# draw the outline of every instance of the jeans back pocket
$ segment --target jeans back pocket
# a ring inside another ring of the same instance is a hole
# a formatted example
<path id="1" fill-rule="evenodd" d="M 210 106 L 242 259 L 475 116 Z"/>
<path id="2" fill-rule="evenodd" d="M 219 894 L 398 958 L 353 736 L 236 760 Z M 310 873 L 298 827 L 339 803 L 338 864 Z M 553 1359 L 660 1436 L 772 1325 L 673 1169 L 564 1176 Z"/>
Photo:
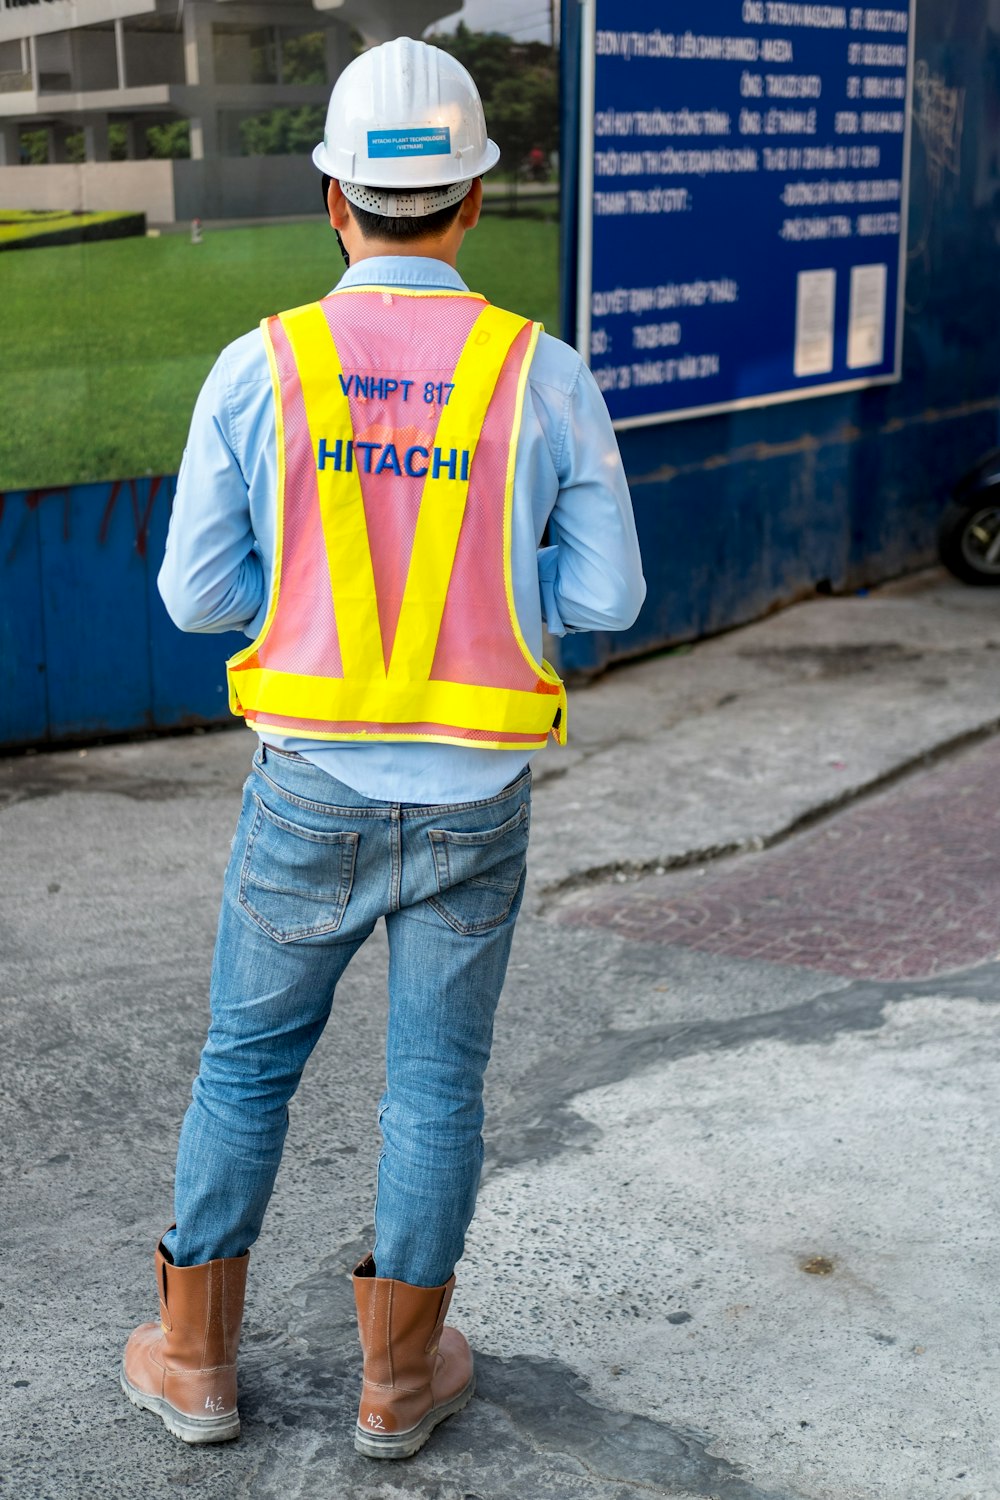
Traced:
<path id="1" fill-rule="evenodd" d="M 528 803 L 522 803 L 515 815 L 497 828 L 465 832 L 445 829 L 429 829 L 428 836 L 433 851 L 438 896 L 429 898 L 429 904 L 457 932 L 467 935 L 482 933 L 504 922 L 509 915 L 524 875 L 529 829 Z"/>
<path id="2" fill-rule="evenodd" d="M 266 934 L 278 942 L 287 943 L 334 933 L 340 928 L 351 893 L 359 833 L 339 831 L 319 831 L 299 825 L 275 813 L 254 793 L 257 808 L 247 841 L 239 884 L 239 903 Z"/>

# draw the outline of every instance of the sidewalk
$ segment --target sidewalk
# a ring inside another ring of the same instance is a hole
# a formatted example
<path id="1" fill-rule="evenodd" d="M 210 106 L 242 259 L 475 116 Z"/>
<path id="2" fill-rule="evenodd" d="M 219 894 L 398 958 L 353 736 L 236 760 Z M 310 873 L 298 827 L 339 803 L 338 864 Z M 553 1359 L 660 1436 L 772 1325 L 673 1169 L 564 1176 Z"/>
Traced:
<path id="1" fill-rule="evenodd" d="M 0 1120 L 5 1128 L 0 1493 L 22 1500 L 188 1495 L 204 1500 L 378 1500 L 411 1495 L 433 1500 L 1000 1500 L 1000 1370 L 995 1323 L 1000 966 L 1000 597 L 929 572 L 861 597 L 816 600 L 682 652 L 620 669 L 570 697 L 570 748 L 538 759 L 529 896 L 519 925 L 488 1083 L 487 1167 L 453 1310 L 478 1353 L 479 1396 L 408 1464 L 373 1466 L 350 1449 L 359 1364 L 347 1272 L 369 1243 L 384 1013 L 384 944 L 378 935 L 351 966 L 295 1104 L 279 1186 L 252 1264 L 241 1368 L 242 1440 L 217 1450 L 187 1449 L 117 1389 L 119 1347 L 133 1323 L 154 1313 L 150 1253 L 169 1216 L 172 1151 L 205 1026 L 207 981 L 219 888 L 252 741 L 244 730 L 0 761 L 0 1042 L 7 1065 Z"/>

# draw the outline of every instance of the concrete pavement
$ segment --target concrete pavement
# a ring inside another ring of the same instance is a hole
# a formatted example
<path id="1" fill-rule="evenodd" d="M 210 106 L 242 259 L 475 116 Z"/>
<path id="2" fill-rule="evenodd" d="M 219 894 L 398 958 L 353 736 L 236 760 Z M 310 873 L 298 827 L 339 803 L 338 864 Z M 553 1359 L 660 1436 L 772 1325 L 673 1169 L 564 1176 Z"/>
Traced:
<path id="1" fill-rule="evenodd" d="M 121 1397 L 116 1374 L 121 1343 L 134 1322 L 154 1313 L 150 1252 L 169 1215 L 172 1152 L 204 1029 L 217 896 L 251 741 L 245 730 L 0 761 L 0 1044 L 4 1058 L 0 1493 L 23 1500 L 108 1496 L 284 1497 L 569 1500 L 1000 1500 L 999 1381 L 994 1287 L 999 1195 L 993 1164 L 1000 1080 L 1000 811 L 1000 598 L 929 572 L 861 597 L 816 600 L 694 648 L 619 670 L 571 697 L 570 748 L 538 759 L 529 897 L 518 930 L 489 1078 L 487 1171 L 454 1306 L 479 1355 L 480 1393 L 412 1462 L 378 1466 L 354 1456 L 350 1443 L 359 1365 L 347 1271 L 369 1242 L 384 1009 L 384 943 L 376 937 L 350 968 L 297 1099 L 277 1192 L 252 1264 L 241 1372 L 242 1439 L 218 1450 L 187 1449 Z"/>

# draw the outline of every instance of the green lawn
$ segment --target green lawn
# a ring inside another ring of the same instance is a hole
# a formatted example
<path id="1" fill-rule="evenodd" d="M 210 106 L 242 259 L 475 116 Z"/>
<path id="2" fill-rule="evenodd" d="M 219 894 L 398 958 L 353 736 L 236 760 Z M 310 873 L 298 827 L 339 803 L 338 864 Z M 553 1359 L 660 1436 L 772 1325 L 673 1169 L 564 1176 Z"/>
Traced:
<path id="1" fill-rule="evenodd" d="M 209 232 L 197 247 L 182 234 L 32 250 L 0 257 L 0 299 L 4 310 L 3 359 L 0 363 L 0 490 L 43 487 L 78 481 L 176 472 L 196 392 L 222 346 L 257 324 L 263 315 L 321 297 L 338 278 L 343 265 L 330 228 L 318 223 Z M 459 267 L 470 287 L 557 330 L 557 229 L 553 223 L 488 216 L 466 240 Z"/>

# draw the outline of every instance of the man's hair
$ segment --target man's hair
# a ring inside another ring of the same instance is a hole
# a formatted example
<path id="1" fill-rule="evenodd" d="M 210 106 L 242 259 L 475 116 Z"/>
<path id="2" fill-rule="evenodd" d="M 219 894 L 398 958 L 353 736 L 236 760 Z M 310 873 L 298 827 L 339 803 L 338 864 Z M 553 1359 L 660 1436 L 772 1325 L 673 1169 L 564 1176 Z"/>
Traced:
<path id="1" fill-rule="evenodd" d="M 440 237 L 448 230 L 458 215 L 463 200 L 448 207 L 420 217 L 392 217 L 367 210 L 348 200 L 350 211 L 362 235 L 365 240 L 395 240 L 401 243 L 410 242 L 427 237 Z M 332 179 L 324 174 L 322 180 L 323 203 L 326 209 L 329 186 Z"/>

